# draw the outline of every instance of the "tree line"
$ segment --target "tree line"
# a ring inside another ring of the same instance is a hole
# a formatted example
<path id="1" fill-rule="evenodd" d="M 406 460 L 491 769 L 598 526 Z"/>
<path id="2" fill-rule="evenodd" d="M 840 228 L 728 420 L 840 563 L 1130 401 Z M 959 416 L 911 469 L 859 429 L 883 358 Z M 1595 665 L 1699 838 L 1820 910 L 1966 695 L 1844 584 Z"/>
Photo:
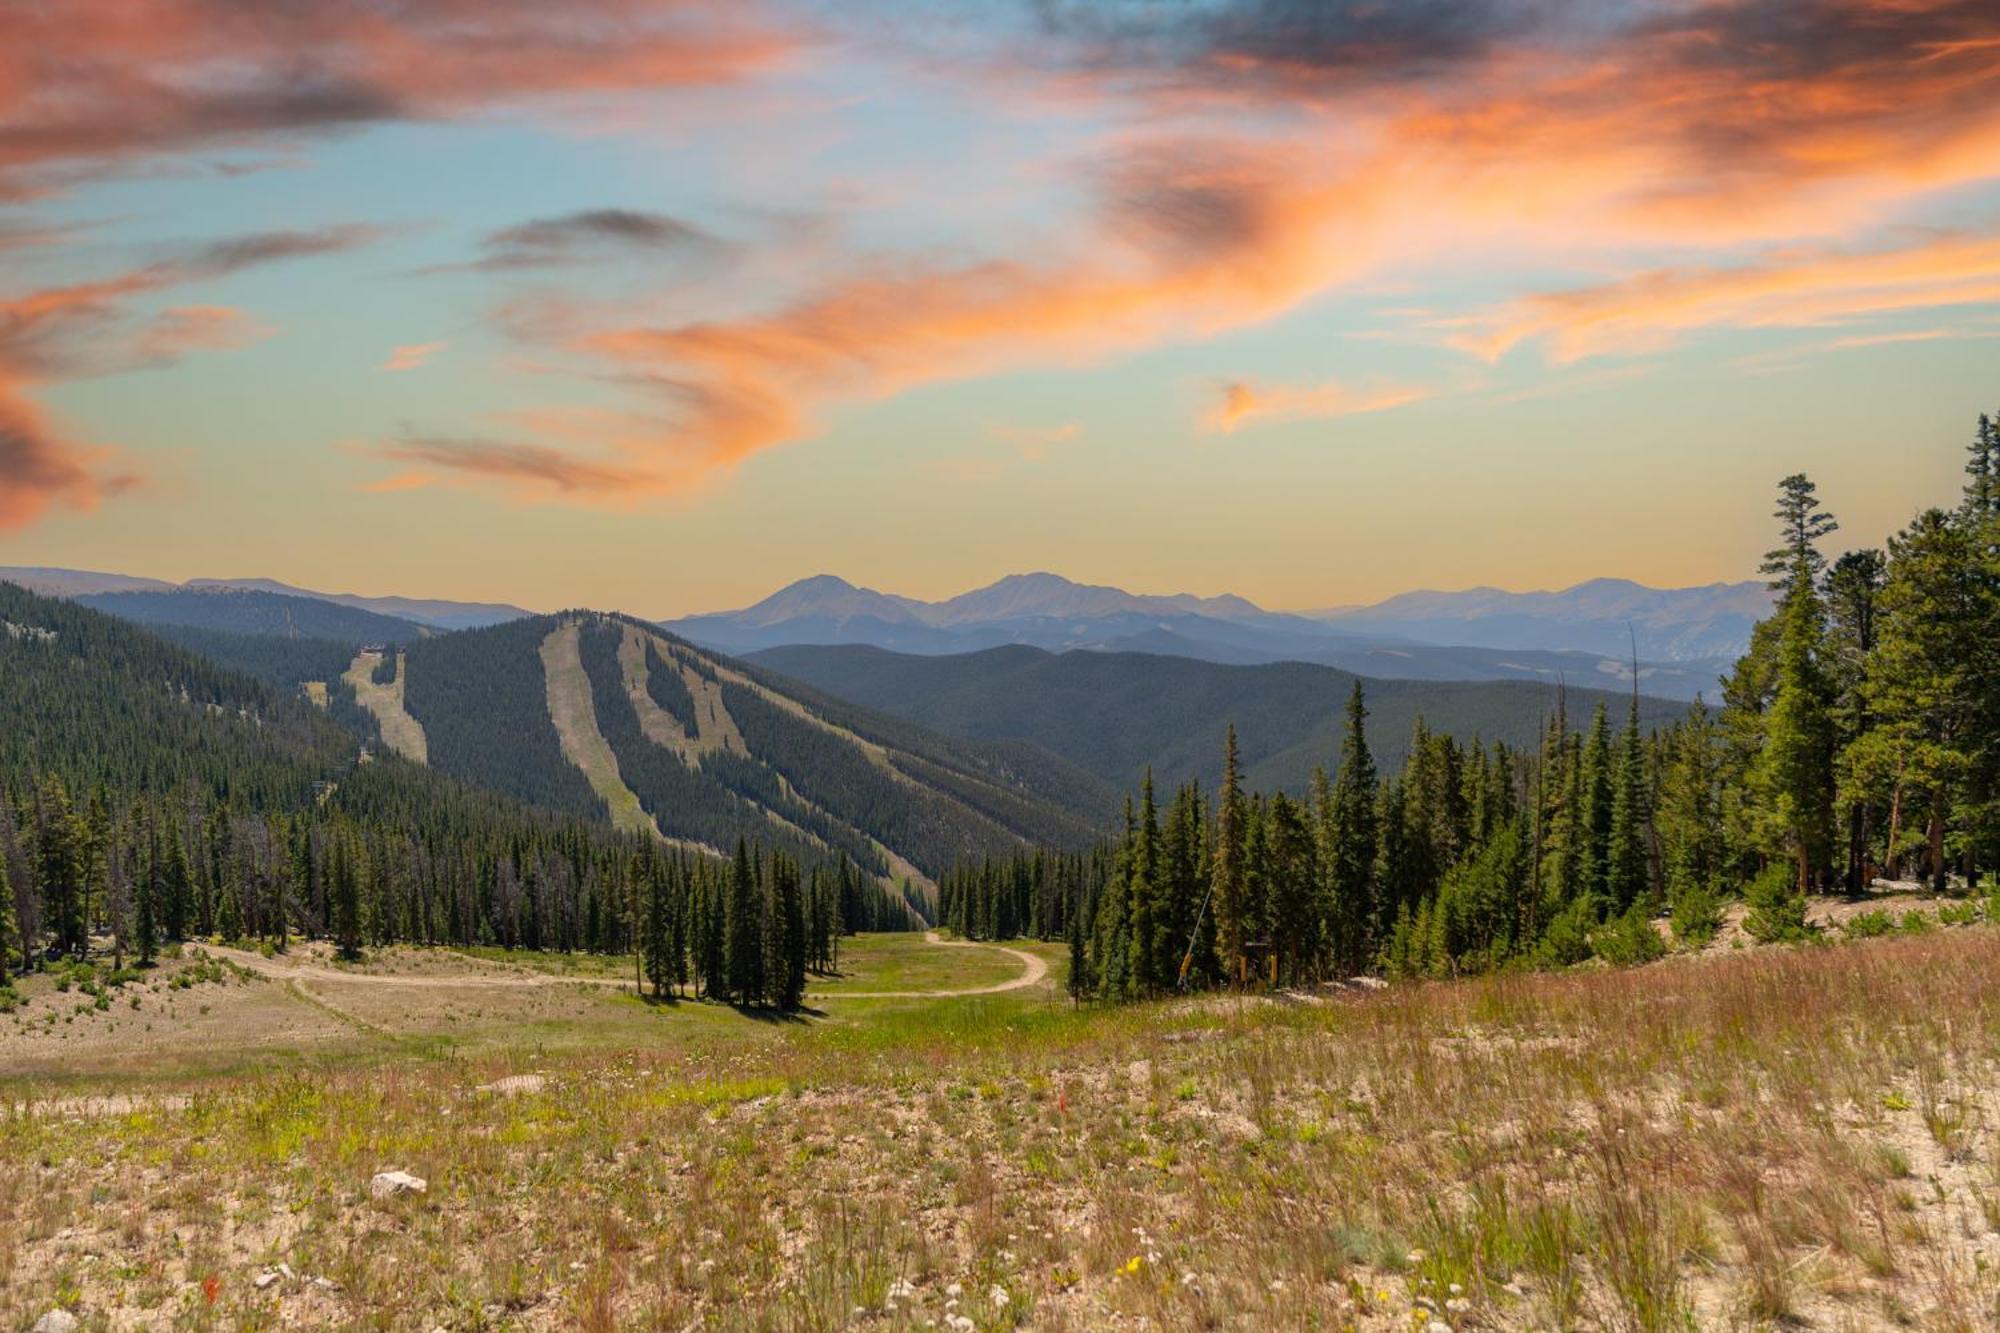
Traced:
<path id="1" fill-rule="evenodd" d="M 1228 729 L 1220 790 L 1185 784 L 1162 803 L 1149 775 L 1126 809 L 1123 836 L 1093 854 L 1039 853 L 963 865 L 942 880 L 942 920 L 974 938 L 1020 933 L 1069 939 L 1076 992 L 1125 999 L 1193 985 L 1298 983 L 1362 973 L 1444 975 L 1512 966 L 1563 966 L 1597 954 L 1619 963 L 1655 957 L 1666 947 L 1655 920 L 1667 916 L 1676 942 L 1712 937 L 1730 900 L 1747 899 L 1746 928 L 1763 939 L 1804 935 L 1806 895 L 1832 890 L 1861 894 L 1877 879 L 1920 876 L 1932 890 L 1975 889 L 2000 860 L 2000 420 L 1980 417 L 1958 506 L 1923 510 L 1885 545 L 1827 559 L 1822 549 L 1837 526 L 1804 474 L 1779 484 L 1779 541 L 1763 563 L 1775 605 L 1722 685 L 1719 710 L 1698 698 L 1677 723 L 1642 733 L 1637 692 L 1619 726 L 1602 704 L 1574 719 L 1558 687 L 1537 746 L 1466 743 L 1416 724 L 1403 771 L 1379 774 L 1366 739 L 1366 697 L 1355 682 L 1334 777 L 1319 769 L 1304 796 L 1244 791 L 1234 728 Z"/>

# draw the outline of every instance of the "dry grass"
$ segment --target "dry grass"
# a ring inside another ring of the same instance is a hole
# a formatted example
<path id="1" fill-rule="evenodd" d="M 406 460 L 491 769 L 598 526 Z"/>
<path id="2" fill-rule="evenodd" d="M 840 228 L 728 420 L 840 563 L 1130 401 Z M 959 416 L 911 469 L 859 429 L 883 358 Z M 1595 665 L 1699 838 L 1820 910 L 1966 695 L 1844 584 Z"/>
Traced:
<path id="1" fill-rule="evenodd" d="M 931 1003 L 855 1003 L 814 1024 L 740 1023 L 754 1038 L 663 1015 L 656 1043 L 543 1058 L 526 1046 L 473 1058 L 336 1062 L 319 1071 L 199 1080 L 186 1107 L 15 1116 L 0 1134 L 0 1324 L 21 1325 L 59 1301 L 99 1323 L 359 1323 L 387 1327 L 1107 1327 L 1404 1328 L 1995 1327 L 2000 1317 L 2000 1137 L 1994 1123 L 2000 1032 L 2000 933 L 1978 926 L 1829 947 L 1749 950 L 1640 968 L 1414 986 L 1317 1003 L 1219 997 L 1098 1013 L 1023 994 Z M 389 1166 L 429 1178 L 429 1193 L 376 1204 L 367 1178 Z M 549 1076 L 541 1090 L 507 1097 L 481 1086 L 531 1067 Z M 299 1277 L 252 1285 L 282 1261 Z"/>

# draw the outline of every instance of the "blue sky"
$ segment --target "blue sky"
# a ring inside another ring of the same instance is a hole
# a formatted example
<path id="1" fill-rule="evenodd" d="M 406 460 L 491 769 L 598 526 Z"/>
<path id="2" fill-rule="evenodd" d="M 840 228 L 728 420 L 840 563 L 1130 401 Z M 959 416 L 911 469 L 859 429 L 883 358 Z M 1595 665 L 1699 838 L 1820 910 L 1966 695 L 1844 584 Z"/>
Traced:
<path id="1" fill-rule="evenodd" d="M 1152 591 L 1237 592 L 1277 607 L 1345 604 L 1419 586 L 1556 586 L 1607 573 L 1675 585 L 1747 577 L 1764 545 L 1775 479 L 1806 469 L 1858 544 L 1951 494 L 1974 415 L 2000 404 L 2000 17 L 1988 4 L 1660 0 L 1615 6 L 1295 4 L 818 6 L 598 0 L 556 11 L 518 1 L 324 8 L 170 0 L 142 9 L 88 0 L 1 20 L 0 250 L 0 559 L 182 577 L 262 574 L 320 587 L 680 613 L 739 604 L 814 571 L 931 597 L 1032 567 Z"/>

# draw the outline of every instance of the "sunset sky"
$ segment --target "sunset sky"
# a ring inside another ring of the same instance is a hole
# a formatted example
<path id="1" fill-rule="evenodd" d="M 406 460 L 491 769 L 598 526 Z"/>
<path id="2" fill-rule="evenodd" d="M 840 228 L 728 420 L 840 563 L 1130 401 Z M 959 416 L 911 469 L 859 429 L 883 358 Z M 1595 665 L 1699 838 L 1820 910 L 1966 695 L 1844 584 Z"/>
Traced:
<path id="1" fill-rule="evenodd" d="M 1853 542 L 1875 544 L 1919 505 L 1951 498 L 1976 413 L 2000 407 L 2000 7 L 1991 0 L 1567 0 L 1299 5 L 1271 0 L 966 0 L 962 3 L 465 0 L 323 4 L 237 0 L 0 0 L 0 560 L 172 577 L 265 575 L 321 589 L 612 607 L 656 616 L 730 607 L 822 570 L 908 595 L 941 596 L 1031 568 L 1147 591 L 1235 592 L 1274 607 L 1326 607 L 1424 586 L 1554 587 L 1605 574 L 1675 585 L 1752 577 L 1779 476 L 1807 469 Z"/>

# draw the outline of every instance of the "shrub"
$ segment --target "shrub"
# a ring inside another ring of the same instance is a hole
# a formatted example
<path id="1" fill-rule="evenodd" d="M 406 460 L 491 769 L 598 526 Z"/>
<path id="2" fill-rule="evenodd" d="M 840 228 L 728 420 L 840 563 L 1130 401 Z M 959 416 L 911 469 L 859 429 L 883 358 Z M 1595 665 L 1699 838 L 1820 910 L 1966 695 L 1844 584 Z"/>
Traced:
<path id="1" fill-rule="evenodd" d="M 1842 928 L 1844 934 L 1853 938 L 1872 938 L 1891 934 L 1896 928 L 1895 920 L 1889 913 L 1880 909 L 1873 909 L 1850 918 Z"/>
<path id="2" fill-rule="evenodd" d="M 1665 945 L 1649 916 L 1636 904 L 1622 915 L 1591 934 L 1589 943 L 1596 954 L 1614 965 L 1629 966 L 1652 961 L 1664 955 Z"/>
<path id="3" fill-rule="evenodd" d="M 1674 900 L 1670 919 L 1675 941 L 1682 948 L 1697 948 L 1712 940 L 1722 925 L 1721 895 L 1712 885 L 1684 889 Z"/>
<path id="4" fill-rule="evenodd" d="M 1806 921 L 1804 897 L 1797 890 L 1794 869 L 1789 863 L 1776 863 L 1766 867 L 1746 889 L 1746 900 L 1750 908 L 1743 927 L 1753 938 L 1766 943 L 1796 941 L 1810 938 L 1813 933 Z"/>
<path id="5" fill-rule="evenodd" d="M 1552 920 L 1535 953 L 1539 964 L 1550 967 L 1565 967 L 1591 957 L 1590 932 L 1594 924 L 1594 911 L 1589 899 L 1577 899 Z"/>

